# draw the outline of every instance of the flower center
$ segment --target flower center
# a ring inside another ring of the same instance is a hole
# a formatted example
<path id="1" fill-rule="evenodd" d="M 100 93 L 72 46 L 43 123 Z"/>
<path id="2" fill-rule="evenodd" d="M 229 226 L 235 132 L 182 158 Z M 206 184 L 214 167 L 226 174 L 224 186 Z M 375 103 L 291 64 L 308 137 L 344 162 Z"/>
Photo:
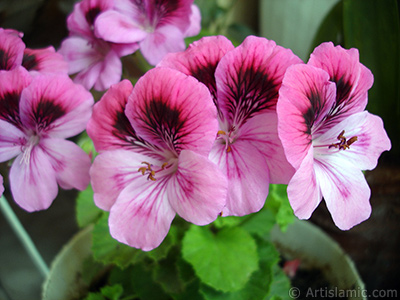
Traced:
<path id="1" fill-rule="evenodd" d="M 219 139 L 223 141 L 224 144 L 225 142 L 226 148 L 226 152 L 228 153 L 232 150 L 231 145 L 232 144 L 234 143 L 236 137 L 235 133 L 235 126 L 231 126 L 228 132 L 221 130 L 220 129 L 217 133 L 217 139 Z"/>
<path id="2" fill-rule="evenodd" d="M 337 138 L 339 141 L 340 142 L 329 145 L 329 149 L 332 148 L 337 148 L 340 150 L 344 150 L 349 149 L 351 144 L 352 144 L 358 140 L 357 136 L 354 136 L 347 140 L 345 136 L 344 135 L 345 131 L 343 130 L 337 137 Z"/>
<path id="3" fill-rule="evenodd" d="M 155 177 L 157 175 L 155 174 L 165 169 L 170 167 L 167 162 L 163 163 L 161 167 L 156 170 L 153 169 L 153 165 L 147 162 L 142 162 L 145 166 L 139 168 L 138 171 L 142 173 L 142 175 L 147 175 L 147 180 L 157 181 Z"/>
<path id="4" fill-rule="evenodd" d="M 30 137 L 29 139 L 23 147 L 22 145 L 22 150 L 23 154 L 22 158 L 21 163 L 23 162 L 29 165 L 31 153 L 33 148 L 39 143 L 40 139 L 41 138 L 37 135 L 35 134 L 31 136 Z"/>

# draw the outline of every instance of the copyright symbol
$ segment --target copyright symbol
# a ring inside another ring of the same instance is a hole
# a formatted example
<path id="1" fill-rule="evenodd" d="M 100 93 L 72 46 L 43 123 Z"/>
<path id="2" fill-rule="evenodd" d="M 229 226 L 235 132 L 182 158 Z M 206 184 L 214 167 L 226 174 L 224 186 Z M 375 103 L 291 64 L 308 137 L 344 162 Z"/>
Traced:
<path id="1" fill-rule="evenodd" d="M 295 299 L 299 297 L 300 296 L 300 292 L 299 288 L 295 287 L 292 287 L 289 291 L 289 297 L 293 299 Z"/>

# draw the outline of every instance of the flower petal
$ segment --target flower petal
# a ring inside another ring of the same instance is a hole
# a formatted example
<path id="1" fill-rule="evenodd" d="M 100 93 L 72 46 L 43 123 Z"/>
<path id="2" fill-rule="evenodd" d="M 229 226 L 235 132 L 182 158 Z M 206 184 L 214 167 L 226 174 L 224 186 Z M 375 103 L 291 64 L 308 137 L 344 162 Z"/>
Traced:
<path id="1" fill-rule="evenodd" d="M 347 230 L 356 225 L 369 218 L 371 211 L 371 207 L 369 202 L 370 194 L 370 190 L 362 172 L 343 157 L 338 157 L 326 156 L 323 161 L 319 161 L 315 165 L 315 170 L 318 181 L 328 209 L 331 214 L 336 226 L 343 230 Z"/>
<path id="2" fill-rule="evenodd" d="M 177 27 L 169 25 L 165 25 L 156 29 L 154 32 L 149 33 L 145 39 L 139 43 L 141 52 L 144 57 L 151 65 L 155 65 L 159 63 L 166 54 L 173 52 L 183 51 L 185 48 L 184 35 Z"/>
<path id="3" fill-rule="evenodd" d="M 31 150 L 29 157 L 25 157 L 22 154 L 17 157 L 13 163 L 9 174 L 11 191 L 14 199 L 17 204 L 27 211 L 30 212 L 47 209 L 56 197 L 58 193 L 58 188 L 56 178 L 56 174 L 47 156 L 38 145 Z"/>
<path id="4" fill-rule="evenodd" d="M 319 178 L 315 175 L 314 167 L 313 148 L 309 148 L 301 164 L 290 181 L 287 190 L 289 201 L 295 215 L 300 219 L 308 219 L 322 200 L 322 196 L 319 185 Z"/>
<path id="5" fill-rule="evenodd" d="M 133 19 L 128 16 L 113 10 L 110 10 L 100 14 L 96 19 L 95 24 L 95 32 L 96 36 L 101 38 L 109 42 L 118 43 L 133 43 L 142 41 L 149 34 L 138 25 Z"/>
<path id="6" fill-rule="evenodd" d="M 152 158 L 131 151 L 123 150 L 104 151 L 96 157 L 90 170 L 91 181 L 94 193 L 94 200 L 97 206 L 102 209 L 108 211 L 112 207 L 121 191 L 129 185 L 129 183 L 136 179 L 142 178 L 147 179 L 139 172 L 139 168 L 143 166 L 142 162 L 145 161 L 149 163 L 153 163 Z"/>
<path id="7" fill-rule="evenodd" d="M 186 74 L 194 77 L 207 86 L 213 96 L 215 104 L 217 104 L 217 97 L 215 77 L 215 71 L 217 66 L 221 59 L 226 53 L 234 48 L 231 42 L 224 36 L 212 36 L 208 37 L 204 37 L 197 41 L 189 45 L 189 46 L 184 52 L 172 53 L 167 54 L 157 66 L 170 67 L 178 70 Z"/>
<path id="8" fill-rule="evenodd" d="M 167 192 L 169 202 L 178 215 L 184 219 L 197 225 L 205 225 L 215 220 L 221 212 L 226 202 L 227 188 L 228 184 L 226 178 L 216 165 L 214 164 L 205 157 L 188 150 L 184 150 L 179 154 L 178 164 L 178 168 L 175 174 L 171 176 L 168 182 Z"/>
<path id="9" fill-rule="evenodd" d="M 122 72 L 122 63 L 116 52 L 110 50 L 107 55 L 106 55 L 101 63 L 101 69 L 98 77 L 94 85 L 94 89 L 98 91 L 103 91 L 109 88 L 112 84 L 116 84 L 121 80 Z"/>
<path id="10" fill-rule="evenodd" d="M 248 119 L 256 114 L 268 109 L 274 110 L 278 97 L 278 93 L 285 70 L 292 64 L 299 63 L 302 61 L 289 50 L 276 45 L 274 41 L 268 40 L 264 38 L 249 36 L 244 41 L 239 47 L 225 54 L 218 65 L 215 74 L 218 94 L 217 96 L 219 106 L 228 122 L 234 126 L 238 127 Z"/>
<path id="11" fill-rule="evenodd" d="M 190 16 L 190 25 L 188 29 L 185 32 L 184 36 L 186 37 L 190 37 L 195 36 L 199 34 L 201 29 L 201 14 L 200 10 L 198 6 L 194 4 L 191 5 L 191 10 L 192 12 Z"/>
<path id="12" fill-rule="evenodd" d="M 129 96 L 133 88 L 132 83 L 128 80 L 124 80 L 119 83 L 111 86 L 110 88 L 94 106 L 92 116 L 88 123 L 87 128 L 88 135 L 93 141 L 95 147 L 98 152 L 102 152 L 104 150 L 116 149 L 120 147 L 127 146 L 133 147 L 135 144 L 136 134 L 125 114 L 125 107 Z"/>
<path id="13" fill-rule="evenodd" d="M 268 194 L 270 178 L 269 173 L 268 166 L 264 157 L 256 148 L 250 147 L 247 141 L 236 140 L 228 152 L 225 144 L 221 143 L 217 140 L 210 154 L 210 160 L 216 163 L 223 172 L 228 177 L 228 194 L 226 206 L 223 211 L 223 216 L 241 216 L 258 211 L 263 207 Z"/>
<path id="14" fill-rule="evenodd" d="M 20 103 L 20 109 L 21 121 L 25 127 L 38 131 L 38 133 L 50 135 L 53 137 L 66 138 L 76 135 L 84 130 L 91 115 L 92 106 L 94 101 L 92 95 L 80 85 L 74 84 L 68 76 L 63 74 L 48 74 L 44 75 L 38 75 L 34 77 L 30 85 L 22 91 Z"/>
<path id="15" fill-rule="evenodd" d="M 24 52 L 23 60 L 22 65 L 29 71 L 35 71 L 53 73 L 68 73 L 68 64 L 63 58 L 63 56 L 55 51 L 54 47 L 51 46 L 46 48 L 40 49 L 32 49 L 26 48 Z"/>
<path id="16" fill-rule="evenodd" d="M 340 120 L 353 113 L 359 112 L 364 110 L 367 104 L 367 91 L 371 88 L 374 79 L 371 71 L 364 66 L 359 61 L 359 57 L 358 50 L 353 48 L 348 51 L 340 46 L 334 46 L 332 42 L 322 43 L 322 44 L 315 48 L 310 57 L 308 64 L 321 68 L 328 72 L 331 81 L 335 82 L 337 86 L 336 108 L 335 114 Z"/>
<path id="17" fill-rule="evenodd" d="M 351 162 L 357 168 L 361 170 L 371 170 L 375 168 L 378 162 L 378 159 L 382 152 L 390 150 L 391 144 L 389 139 L 384 129 L 382 121 L 380 117 L 371 114 L 365 111 L 351 115 L 338 124 L 333 127 L 313 141 L 313 145 L 319 149 L 315 151 L 315 158 L 323 160 L 327 155 L 335 157 L 345 157 L 346 161 Z M 337 136 L 343 131 L 347 140 L 353 137 L 357 137 L 356 141 L 347 149 L 334 148 L 329 146 L 338 142 Z"/>
<path id="18" fill-rule="evenodd" d="M 22 62 L 25 45 L 17 31 L 11 30 L 6 30 L 0 27 L 0 70 L 6 70 L 8 71 L 16 68 L 21 65 Z"/>
<path id="19" fill-rule="evenodd" d="M 5 121 L 0 120 L 0 162 L 4 162 L 9 160 L 13 158 L 22 152 L 22 148 L 26 141 L 25 133 L 19 129 L 15 126 Z"/>
<path id="20" fill-rule="evenodd" d="M 305 156 L 311 146 L 311 141 L 321 124 L 325 126 L 324 119 L 335 101 L 335 84 L 329 81 L 329 75 L 321 69 L 306 65 L 300 64 L 289 67 L 283 80 L 282 86 L 279 92 L 279 99 L 277 104 L 278 124 L 278 132 L 288 160 L 296 170 L 299 167 Z"/>
<path id="21" fill-rule="evenodd" d="M 119 195 L 117 200 L 110 210 L 109 222 L 110 232 L 113 237 L 119 241 L 133 247 L 148 251 L 153 249 L 159 246 L 167 234 L 175 214 L 168 201 L 166 187 L 166 180 L 151 181 L 142 176 L 142 177 L 132 181 Z"/>
<path id="22" fill-rule="evenodd" d="M 90 157 L 78 146 L 72 142 L 67 140 L 51 138 L 53 139 L 42 139 L 40 143 L 41 146 L 47 155 L 55 171 L 58 184 L 65 189 L 70 189 L 74 188 L 80 190 L 84 190 L 88 185 L 90 180 L 89 173 L 89 169 L 91 165 Z"/>
<path id="23" fill-rule="evenodd" d="M 178 154 L 183 149 L 192 150 L 200 154 L 207 155 L 213 144 L 218 128 L 216 109 L 213 103 L 208 89 L 194 78 L 172 69 L 159 67 L 148 71 L 136 84 L 126 106 L 126 114 L 138 136 L 163 149 L 167 149 Z"/>
<path id="24" fill-rule="evenodd" d="M 278 136 L 277 125 L 277 116 L 275 111 L 267 111 L 267 112 L 257 115 L 249 120 L 240 128 L 239 139 L 247 143 L 249 148 L 252 147 L 258 150 L 264 157 L 268 166 L 265 172 L 269 171 L 270 177 L 270 183 L 275 184 L 288 184 L 295 171 L 286 158 L 282 144 Z"/>

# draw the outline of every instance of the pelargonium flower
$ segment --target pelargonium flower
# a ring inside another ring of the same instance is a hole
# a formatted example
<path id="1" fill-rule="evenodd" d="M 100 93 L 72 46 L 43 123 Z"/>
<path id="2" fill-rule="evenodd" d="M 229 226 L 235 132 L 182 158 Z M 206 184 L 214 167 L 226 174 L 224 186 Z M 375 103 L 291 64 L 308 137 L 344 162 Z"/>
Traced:
<path id="1" fill-rule="evenodd" d="M 0 70 L 8 71 L 16 68 L 20 66 L 22 62 L 25 45 L 21 38 L 23 34 L 15 30 L 10 29 L 6 29 L 0 28 Z"/>
<path id="2" fill-rule="evenodd" d="M 362 171 L 374 169 L 382 152 L 391 148 L 390 141 L 384 129 L 382 119 L 363 110 L 367 103 L 367 93 L 373 82 L 373 74 L 359 62 L 358 51 L 354 49 L 347 50 L 329 43 L 324 43 L 315 49 L 307 65 L 297 65 L 289 67 L 284 77 L 277 106 L 279 134 L 288 159 L 296 171 L 288 186 L 288 198 L 296 216 L 302 219 L 309 218 L 323 197 L 335 223 L 341 230 L 346 230 L 370 217 L 371 209 L 369 202 L 370 190 Z"/>
<path id="3" fill-rule="evenodd" d="M 97 206 L 110 212 L 109 219 L 110 234 L 119 241 L 146 251 L 157 247 L 164 239 L 176 214 L 188 221 L 198 225 L 205 225 L 215 220 L 225 205 L 227 189 L 227 180 L 217 166 L 207 159 L 218 130 L 217 113 L 208 89 L 194 78 L 169 68 L 156 68 L 147 72 L 136 84 L 134 89 L 129 81 L 125 80 L 111 87 L 94 107 L 93 115 L 88 124 L 87 131 L 99 153 L 95 160 L 91 169 L 91 179 L 94 192 L 94 200 Z"/>
<path id="4" fill-rule="evenodd" d="M 119 44 L 107 42 L 94 34 L 94 24 L 96 19 L 100 13 L 113 9 L 114 5 L 114 1 L 110 0 L 84 0 L 75 4 L 73 12 L 67 17 L 67 25 L 71 35 L 63 41 L 58 52 L 62 54 L 65 59 L 69 64 L 69 74 L 78 74 L 74 77 L 74 81 L 83 85 L 86 89 L 90 90 L 93 86 L 95 90 L 101 91 L 105 90 L 115 83 L 120 81 L 122 74 L 122 65 L 120 57 L 130 54 L 136 51 L 139 47 L 137 43 L 129 43 Z"/>
<path id="5" fill-rule="evenodd" d="M 22 208 L 30 212 L 48 208 L 57 195 L 58 191 L 58 185 L 65 189 L 76 188 L 82 190 L 89 184 L 89 178 L 90 158 L 85 152 L 72 142 L 65 139 L 76 135 L 85 129 L 86 123 L 90 117 L 93 101 L 92 95 L 81 86 L 74 84 L 66 74 L 39 74 L 32 76 L 22 67 L 6 72 L 0 72 L 0 161 L 4 162 L 14 158 L 9 175 L 11 191 L 14 199 Z"/>
<path id="6" fill-rule="evenodd" d="M 268 193 L 269 183 L 287 183 L 294 171 L 290 164 L 286 160 L 282 146 L 278 137 L 277 128 L 276 103 L 278 98 L 278 92 L 284 74 L 289 65 L 302 62 L 289 50 L 276 45 L 274 41 L 252 36 L 247 37 L 241 45 L 236 48 L 223 36 L 206 37 L 190 45 L 185 52 L 168 54 L 157 66 L 165 66 L 175 68 L 196 78 L 207 86 L 213 95 L 219 118 L 219 128 L 218 135 L 210 155 L 210 159 L 215 162 L 228 177 L 229 189 L 226 207 L 223 211 L 223 215 L 243 215 L 258 211 L 264 204 Z"/>
<path id="7" fill-rule="evenodd" d="M 139 43 L 141 52 L 146 59 L 150 64 L 155 65 L 168 53 L 181 51 L 185 49 L 184 38 L 197 35 L 200 31 L 200 12 L 197 6 L 193 5 L 193 0 L 142 0 L 138 1 L 128 0 L 122 0 L 115 3 L 115 9 L 106 11 L 97 17 L 95 24 L 95 31 L 97 35 L 107 41 L 115 43 Z"/>

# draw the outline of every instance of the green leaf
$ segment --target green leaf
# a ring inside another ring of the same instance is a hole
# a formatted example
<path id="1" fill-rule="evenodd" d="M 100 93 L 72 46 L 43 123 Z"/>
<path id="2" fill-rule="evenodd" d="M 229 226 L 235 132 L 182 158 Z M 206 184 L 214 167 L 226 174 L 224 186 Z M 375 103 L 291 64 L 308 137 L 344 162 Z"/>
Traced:
<path id="1" fill-rule="evenodd" d="M 248 232 L 257 236 L 262 237 L 268 234 L 271 230 L 275 224 L 276 220 L 276 217 L 274 213 L 264 207 L 263 209 L 256 213 L 252 215 L 248 218 L 244 220 L 241 226 L 243 228 L 248 231 Z"/>
<path id="2" fill-rule="evenodd" d="M 179 275 L 177 264 L 177 260 L 180 253 L 177 251 L 171 251 L 167 258 L 158 262 L 155 266 L 153 273 L 153 277 L 155 281 L 160 284 L 164 291 L 168 294 L 176 294 L 181 293 L 184 289 L 184 284 L 182 280 Z"/>
<path id="3" fill-rule="evenodd" d="M 209 227 L 192 226 L 186 233 L 183 239 L 182 246 L 182 252 L 183 258 L 191 264 L 200 280 L 215 289 L 225 292 L 235 291 L 243 288 L 248 281 L 252 273 L 258 269 L 258 260 L 257 247 L 255 241 L 250 234 L 240 227 L 234 227 L 224 228 L 220 231 L 215 233 L 210 231 Z"/>
<path id="4" fill-rule="evenodd" d="M 104 296 L 99 293 L 90 293 L 83 299 L 86 300 L 107 300 Z"/>
<path id="5" fill-rule="evenodd" d="M 266 201 L 266 208 L 273 212 L 275 214 L 276 222 L 280 227 L 282 231 L 285 231 L 288 225 L 292 223 L 295 219 L 292 208 L 291 209 L 286 190 L 288 186 L 285 185 L 272 184 L 274 185 L 270 185 L 270 192 L 268 197 Z"/>
<path id="6" fill-rule="evenodd" d="M 289 279 L 288 278 L 279 266 L 275 266 L 273 269 L 273 280 L 271 284 L 270 291 L 267 299 L 274 300 L 272 299 L 292 300 L 289 295 L 289 291 L 291 287 L 291 284 Z"/>
<path id="7" fill-rule="evenodd" d="M 400 154 L 400 140 L 398 137 L 400 134 L 400 91 L 399 87 L 400 83 L 400 38 L 398 2 L 395 0 L 378 1 L 374 0 L 344 0 L 343 7 L 343 20 L 345 47 L 348 48 L 354 47 L 359 49 L 360 57 L 360 61 L 374 73 L 374 84 L 369 93 L 369 102 L 367 108 L 369 112 L 379 115 L 383 119 L 386 130 L 392 142 L 392 148 L 391 153 L 396 155 Z"/>
<path id="8" fill-rule="evenodd" d="M 123 293 L 123 289 L 121 285 L 119 284 L 115 284 L 117 285 L 107 286 L 101 288 L 101 294 L 105 296 L 107 299 L 112 300 L 119 300 Z"/>
<path id="9" fill-rule="evenodd" d="M 226 217 L 220 216 L 212 223 L 216 228 L 220 229 L 224 227 L 233 227 L 238 225 L 243 221 L 243 217 L 229 216 Z"/>
<path id="10" fill-rule="evenodd" d="M 139 262 L 146 257 L 146 253 L 138 249 L 133 248 L 119 242 L 110 236 L 108 222 L 108 214 L 104 213 L 103 215 L 94 226 L 92 237 L 92 248 L 93 256 L 96 260 L 105 264 L 115 264 L 120 267 L 124 268 L 132 264 Z"/>
<path id="11" fill-rule="evenodd" d="M 275 247 L 271 242 L 261 239 L 257 239 L 259 259 L 259 270 L 253 273 L 250 279 L 242 290 L 229 293 L 223 293 L 205 285 L 201 285 L 201 291 L 205 298 L 211 300 L 236 300 L 259 299 L 264 299 L 269 292 L 273 277 L 273 271 L 279 260 L 279 254 Z"/>
<path id="12" fill-rule="evenodd" d="M 85 227 L 92 223 L 96 222 L 98 218 L 102 215 L 103 211 L 96 206 L 93 199 L 93 190 L 90 184 L 84 191 L 79 192 L 76 201 L 76 215 L 78 226 L 81 228 Z"/>
<path id="13" fill-rule="evenodd" d="M 178 241 L 178 230 L 176 226 L 172 225 L 167 235 L 163 241 L 160 246 L 146 253 L 149 257 L 156 261 L 166 258 L 172 246 L 174 246 Z"/>

